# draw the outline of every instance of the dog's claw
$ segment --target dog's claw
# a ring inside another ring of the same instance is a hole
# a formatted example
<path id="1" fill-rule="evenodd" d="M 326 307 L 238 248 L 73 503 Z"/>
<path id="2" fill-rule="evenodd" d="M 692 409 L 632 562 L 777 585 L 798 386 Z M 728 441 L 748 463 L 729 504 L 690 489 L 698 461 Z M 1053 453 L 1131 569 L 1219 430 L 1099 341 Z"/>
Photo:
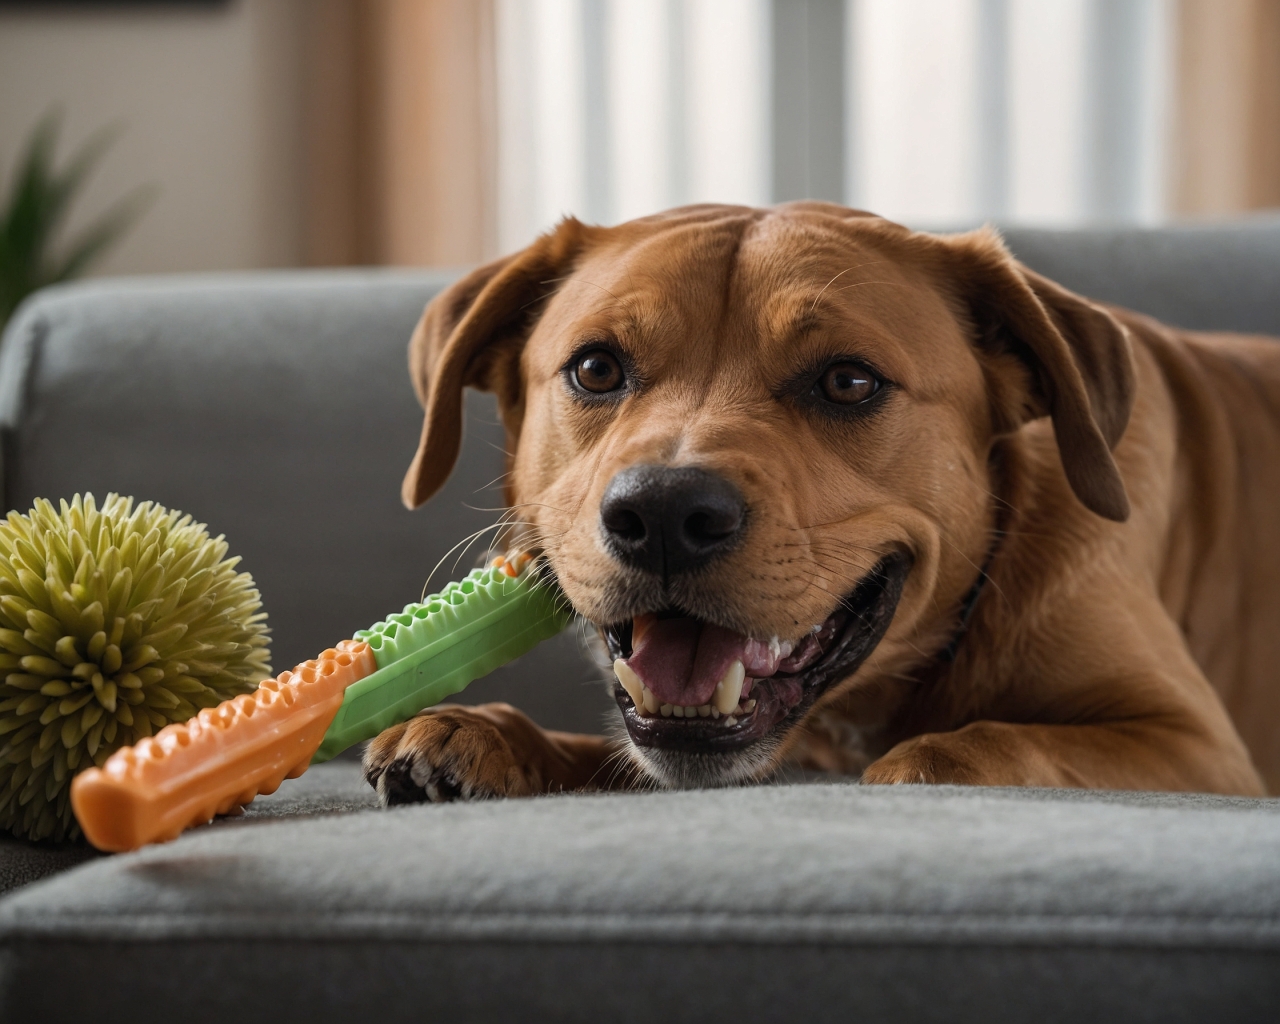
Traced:
<path id="1" fill-rule="evenodd" d="M 414 781 L 412 775 L 412 766 L 407 759 L 401 758 L 391 762 L 381 772 L 366 770 L 366 778 L 378 793 L 380 804 L 387 806 L 426 802 L 429 798 L 429 793 Z"/>
<path id="2" fill-rule="evenodd" d="M 364 761 L 365 778 L 376 791 L 382 806 L 429 802 L 439 803 L 504 796 L 530 795 L 535 789 L 502 727 L 503 716 L 518 715 L 513 709 L 496 704 L 485 709 L 448 706 L 434 708 L 383 732 L 368 746 Z"/>

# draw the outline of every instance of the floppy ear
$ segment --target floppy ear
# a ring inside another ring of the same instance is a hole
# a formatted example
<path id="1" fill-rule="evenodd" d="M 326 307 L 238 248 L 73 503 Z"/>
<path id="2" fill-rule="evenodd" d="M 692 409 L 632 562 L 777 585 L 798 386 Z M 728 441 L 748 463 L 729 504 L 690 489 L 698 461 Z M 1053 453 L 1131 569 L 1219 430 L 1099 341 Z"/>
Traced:
<path id="1" fill-rule="evenodd" d="M 1029 371 L 1030 386 L 1017 395 L 995 396 L 997 430 L 1013 430 L 1031 418 L 1050 415 L 1066 477 L 1082 504 L 1102 517 L 1123 522 L 1130 512 L 1125 486 L 1111 453 L 1126 429 L 1134 400 L 1135 378 L 1130 341 L 1124 328 L 1110 313 L 1018 264 L 995 233 L 986 229 L 947 240 L 964 257 L 958 261 L 964 295 L 977 322 L 980 346 L 990 352 L 1014 355 Z"/>
<path id="2" fill-rule="evenodd" d="M 447 288 L 428 304 L 409 342 L 409 370 L 425 414 L 419 446 L 402 485 L 401 498 L 410 509 L 420 506 L 444 484 L 456 461 L 461 443 L 463 420 L 463 388 L 467 386 L 496 393 L 509 436 L 517 432 L 522 412 L 523 391 L 519 363 L 525 341 L 546 298 L 554 291 L 553 281 L 563 275 L 565 267 L 581 250 L 584 228 L 571 217 L 523 251 L 481 267 Z"/>

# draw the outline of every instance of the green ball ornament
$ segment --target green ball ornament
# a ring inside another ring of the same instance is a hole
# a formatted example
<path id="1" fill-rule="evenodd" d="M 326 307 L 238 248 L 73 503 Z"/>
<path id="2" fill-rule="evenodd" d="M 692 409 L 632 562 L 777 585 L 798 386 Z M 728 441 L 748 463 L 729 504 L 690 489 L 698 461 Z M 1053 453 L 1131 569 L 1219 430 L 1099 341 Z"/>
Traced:
<path id="1" fill-rule="evenodd" d="M 110 493 L 99 510 L 91 494 L 54 504 L 41 498 L 26 516 L 12 511 L 0 525 L 0 801 L 0 828 L 20 837 L 58 841 L 80 837 L 69 801 L 69 783 L 76 771 L 103 763 L 112 752 L 239 693 L 251 691 L 270 674 L 267 620 L 250 574 L 236 571 L 239 558 L 227 558 L 228 544 L 185 514 Z"/>

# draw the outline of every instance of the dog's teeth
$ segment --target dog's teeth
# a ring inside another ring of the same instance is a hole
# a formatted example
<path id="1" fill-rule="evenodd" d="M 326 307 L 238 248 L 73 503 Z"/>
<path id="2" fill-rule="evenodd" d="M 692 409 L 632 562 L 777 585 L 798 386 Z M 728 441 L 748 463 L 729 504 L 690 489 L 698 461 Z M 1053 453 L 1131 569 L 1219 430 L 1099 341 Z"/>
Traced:
<path id="1" fill-rule="evenodd" d="M 757 699 L 751 699 L 743 705 L 745 712 L 749 714 L 753 711 L 757 705 Z"/>
<path id="2" fill-rule="evenodd" d="M 685 717 L 685 710 L 684 706 L 677 705 L 673 705 L 672 708 L 674 716 L 680 718 Z"/>
<path id="3" fill-rule="evenodd" d="M 733 715 L 729 715 L 725 720 L 725 726 L 733 726 L 737 724 L 737 719 Z"/>
<path id="4" fill-rule="evenodd" d="M 737 706 L 741 695 L 745 676 L 744 666 L 741 660 L 735 660 L 726 671 L 722 679 L 717 683 L 712 702 L 723 714 L 731 714 Z"/>
<path id="5" fill-rule="evenodd" d="M 667 717 L 671 717 L 673 713 L 673 705 L 667 704 L 662 704 L 659 709 L 662 716 Z"/>
<path id="6" fill-rule="evenodd" d="M 717 720 L 722 716 L 718 708 L 712 705 L 711 710 L 711 715 L 713 718 L 713 720 Z"/>
<path id="7" fill-rule="evenodd" d="M 657 714 L 659 710 L 660 705 L 656 697 L 647 686 L 642 686 L 643 701 L 645 710 L 650 714 Z"/>
<path id="8" fill-rule="evenodd" d="M 631 698 L 637 710 L 643 706 L 644 702 L 643 694 L 644 686 L 635 671 L 629 667 L 623 659 L 616 659 L 613 666 L 615 674 L 619 682 Z"/>
<path id="9" fill-rule="evenodd" d="M 698 707 L 697 712 L 699 717 L 708 717 L 711 713 L 711 707 L 709 703 Z"/>

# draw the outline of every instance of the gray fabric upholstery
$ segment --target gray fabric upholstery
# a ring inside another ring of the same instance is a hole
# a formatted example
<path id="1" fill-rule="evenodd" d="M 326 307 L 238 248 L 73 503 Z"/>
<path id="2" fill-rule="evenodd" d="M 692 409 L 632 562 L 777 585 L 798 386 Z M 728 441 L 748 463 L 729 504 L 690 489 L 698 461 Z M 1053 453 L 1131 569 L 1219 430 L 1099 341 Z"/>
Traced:
<path id="1" fill-rule="evenodd" d="M 0 895 L 40 879 L 50 874 L 67 869 L 94 857 L 96 853 L 86 845 L 69 843 L 56 845 L 31 843 L 6 836 L 0 837 Z"/>
<path id="2" fill-rule="evenodd" d="M 1280 336 L 1280 301 L 1277 284 L 1280 279 L 1280 216 L 1266 214 L 1231 224 L 1192 224 L 1158 229 L 1098 228 L 1083 230 L 1004 229 L 1005 239 L 1016 256 L 1032 268 L 1087 297 L 1131 308 L 1176 326 L 1200 330 L 1228 330 Z"/>
<path id="3" fill-rule="evenodd" d="M 46 290 L 14 317 L 0 354 L 0 426 L 5 427 L 5 507 L 25 512 L 35 497 L 68 498 L 78 492 L 129 494 L 190 513 L 226 539 L 260 586 L 271 629 L 275 669 L 291 666 L 418 599 L 432 569 L 458 541 L 497 520 L 504 437 L 490 396 L 470 395 L 465 445 L 453 478 L 427 508 L 411 514 L 399 502 L 399 484 L 416 447 L 422 415 L 407 374 L 407 340 L 424 305 L 449 277 L 425 272 L 351 271 L 131 279 L 86 283 Z M 460 696 L 463 701 L 509 700 L 547 727 L 595 732 L 611 704 L 580 652 L 576 632 L 569 631 Z M 473 567 L 483 538 L 465 554 L 447 559 L 432 579 L 435 588 Z"/>
<path id="4" fill-rule="evenodd" d="M 0 941 L 0 1020 L 166 1017 L 200 1020 L 660 1020 L 1073 1021 L 1276 1020 L 1280 1006 L 1280 802 L 1166 795 L 788 784 L 730 792 L 572 797 L 379 811 L 351 762 L 316 768 L 247 810 L 163 846 L 116 858 L 0 840 Z M 444 279 L 424 272 L 330 272 L 96 282 L 52 290 L 33 299 L 9 328 L 0 355 L 5 504 L 25 510 L 32 497 L 117 489 L 185 509 L 224 533 L 260 583 L 274 629 L 277 665 L 290 665 L 416 597 L 431 566 L 464 535 L 492 522 L 500 494 L 483 488 L 502 472 L 501 432 L 488 402 L 473 395 L 460 468 L 444 493 L 414 515 L 399 507 L 397 486 L 415 444 L 421 418 L 404 370 L 404 347 L 415 317 Z M 1190 326 L 1280 332 L 1280 220 L 1232 226 L 1143 231 L 1007 231 L 1015 254 L 1072 289 Z M 609 703 L 570 632 L 468 690 L 467 699 L 511 699 L 548 726 L 594 730 Z"/>
<path id="5" fill-rule="evenodd" d="M 236 1010 L 237 1019 L 522 1020 L 1264 1020 L 1280 1002 L 1280 805 L 1269 801 L 932 787 L 871 788 L 831 783 L 708 792 L 569 797 L 330 814 L 297 797 L 290 820 L 232 819 L 131 856 L 103 858 L 20 891 L 0 903 L 0 936 L 8 951 L 0 988 L 6 1019 L 31 1019 L 60 977 L 78 979 L 63 998 L 78 1014 L 180 1002 L 203 1020 Z M 359 790 L 354 764 L 314 769 L 334 794 Z"/>

